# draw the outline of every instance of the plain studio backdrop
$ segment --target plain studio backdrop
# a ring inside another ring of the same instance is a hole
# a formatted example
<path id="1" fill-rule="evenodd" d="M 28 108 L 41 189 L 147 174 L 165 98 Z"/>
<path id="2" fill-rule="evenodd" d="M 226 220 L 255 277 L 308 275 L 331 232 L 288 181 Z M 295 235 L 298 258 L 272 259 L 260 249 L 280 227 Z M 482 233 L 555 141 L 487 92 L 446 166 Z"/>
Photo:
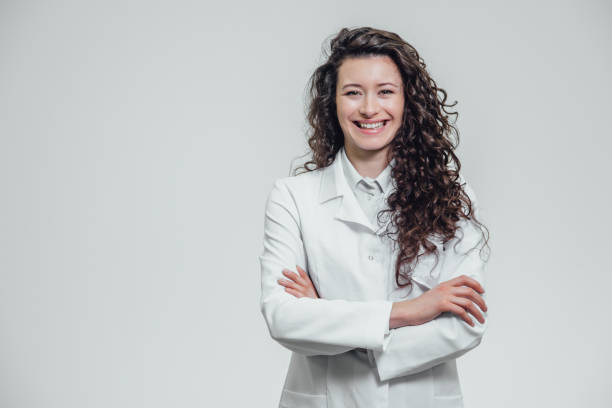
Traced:
<path id="1" fill-rule="evenodd" d="M 466 407 L 609 407 L 612 402 L 611 371 L 610 265 L 611 135 L 609 122 L 612 62 L 612 7 L 605 1 L 488 2 L 414 1 L 215 2 L 189 1 L 1 1 L 0 5 L 0 406 L 9 408 L 154 407 L 276 407 L 291 353 L 272 340 L 259 309 L 260 273 L 257 256 L 262 252 L 264 203 L 275 179 L 289 175 L 291 160 L 306 152 L 304 105 L 307 78 L 321 61 L 321 46 L 341 28 L 367 25 L 396 32 L 418 49 L 435 81 L 458 101 L 461 169 L 479 197 L 482 218 L 490 230 L 492 252 L 487 276 L 489 327 L 481 345 L 458 360 Z"/>

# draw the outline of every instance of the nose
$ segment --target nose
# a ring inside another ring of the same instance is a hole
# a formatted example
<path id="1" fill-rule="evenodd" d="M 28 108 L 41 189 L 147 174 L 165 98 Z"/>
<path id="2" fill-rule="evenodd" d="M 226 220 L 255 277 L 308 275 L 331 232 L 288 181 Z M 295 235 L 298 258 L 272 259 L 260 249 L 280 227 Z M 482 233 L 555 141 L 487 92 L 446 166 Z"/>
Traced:
<path id="1" fill-rule="evenodd" d="M 379 111 L 379 107 L 378 102 L 375 95 L 370 94 L 363 98 L 361 105 L 359 110 L 360 114 L 366 117 L 371 117 L 376 115 Z"/>

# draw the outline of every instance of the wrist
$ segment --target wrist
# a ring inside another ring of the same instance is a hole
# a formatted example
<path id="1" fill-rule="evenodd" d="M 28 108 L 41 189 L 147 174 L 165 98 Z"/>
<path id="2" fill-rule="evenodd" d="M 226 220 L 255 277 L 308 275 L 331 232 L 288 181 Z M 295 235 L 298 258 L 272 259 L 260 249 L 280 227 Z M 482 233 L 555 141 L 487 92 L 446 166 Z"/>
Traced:
<path id="1" fill-rule="evenodd" d="M 404 300 L 406 301 L 394 302 L 391 309 L 389 325 L 389 329 L 396 328 L 406 326 L 410 324 L 409 315 L 410 305 L 412 302 L 412 300 Z"/>

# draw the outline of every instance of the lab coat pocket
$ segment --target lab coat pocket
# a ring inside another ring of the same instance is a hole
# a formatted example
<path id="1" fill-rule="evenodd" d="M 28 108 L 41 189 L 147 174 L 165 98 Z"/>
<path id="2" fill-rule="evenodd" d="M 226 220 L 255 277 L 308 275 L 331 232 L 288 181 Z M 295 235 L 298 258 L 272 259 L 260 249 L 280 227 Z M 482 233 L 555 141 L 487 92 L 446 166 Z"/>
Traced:
<path id="1" fill-rule="evenodd" d="M 284 389 L 282 392 L 279 408 L 323 408 L 327 407 L 327 395 L 306 394 Z"/>
<path id="2" fill-rule="evenodd" d="M 434 288 L 441 283 L 441 279 L 443 279 L 442 273 L 446 257 L 445 251 L 442 242 L 436 239 L 431 240 L 436 244 L 438 251 L 437 256 L 434 254 L 422 255 L 412 274 L 411 279 L 420 285 L 424 291 Z"/>
<path id="3" fill-rule="evenodd" d="M 435 286 L 433 280 L 429 277 L 425 275 L 419 274 L 414 274 L 411 276 L 411 280 L 415 283 L 416 283 L 420 286 L 422 291 L 424 292 L 434 287 Z"/>
<path id="4" fill-rule="evenodd" d="M 435 259 L 435 255 L 429 255 L 422 258 L 424 260 L 418 264 L 410 279 L 420 285 L 423 291 L 426 291 L 435 287 L 440 283 L 439 265 L 443 261 L 441 256 L 438 261 L 438 265 L 434 266 L 436 261 Z"/>
<path id="5" fill-rule="evenodd" d="M 463 399 L 460 386 L 456 364 L 456 360 L 449 360 L 432 368 L 433 385 L 434 393 L 434 408 L 463 408 Z"/>
<path id="6" fill-rule="evenodd" d="M 456 363 L 456 360 L 449 360 L 433 367 L 432 372 L 434 391 L 434 398 L 444 398 L 442 399 L 460 397 L 462 396 L 461 391 Z"/>

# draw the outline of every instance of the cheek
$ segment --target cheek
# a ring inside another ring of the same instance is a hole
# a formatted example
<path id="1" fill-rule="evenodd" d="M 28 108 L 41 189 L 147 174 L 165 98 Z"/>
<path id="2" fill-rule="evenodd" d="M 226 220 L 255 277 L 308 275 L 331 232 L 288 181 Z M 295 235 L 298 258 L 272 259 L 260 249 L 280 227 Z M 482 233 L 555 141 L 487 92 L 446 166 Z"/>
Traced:
<path id="1" fill-rule="evenodd" d="M 403 113 L 405 106 L 405 100 L 403 96 L 399 99 L 398 103 L 398 107 L 399 111 Z"/>
<path id="2" fill-rule="evenodd" d="M 347 120 L 347 118 L 350 114 L 352 110 L 350 104 L 345 101 L 340 101 L 342 102 L 337 102 L 337 111 L 338 117 L 342 120 Z"/>
<path id="3" fill-rule="evenodd" d="M 404 105 L 402 100 L 400 100 L 394 102 L 390 109 L 393 114 L 394 117 L 400 120 L 402 119 L 404 109 Z"/>
<path id="4" fill-rule="evenodd" d="M 344 106 L 339 104 L 337 104 L 337 110 L 336 108 L 337 117 L 340 127 L 343 131 L 344 132 L 346 132 L 348 127 L 347 123 L 349 120 Z"/>

